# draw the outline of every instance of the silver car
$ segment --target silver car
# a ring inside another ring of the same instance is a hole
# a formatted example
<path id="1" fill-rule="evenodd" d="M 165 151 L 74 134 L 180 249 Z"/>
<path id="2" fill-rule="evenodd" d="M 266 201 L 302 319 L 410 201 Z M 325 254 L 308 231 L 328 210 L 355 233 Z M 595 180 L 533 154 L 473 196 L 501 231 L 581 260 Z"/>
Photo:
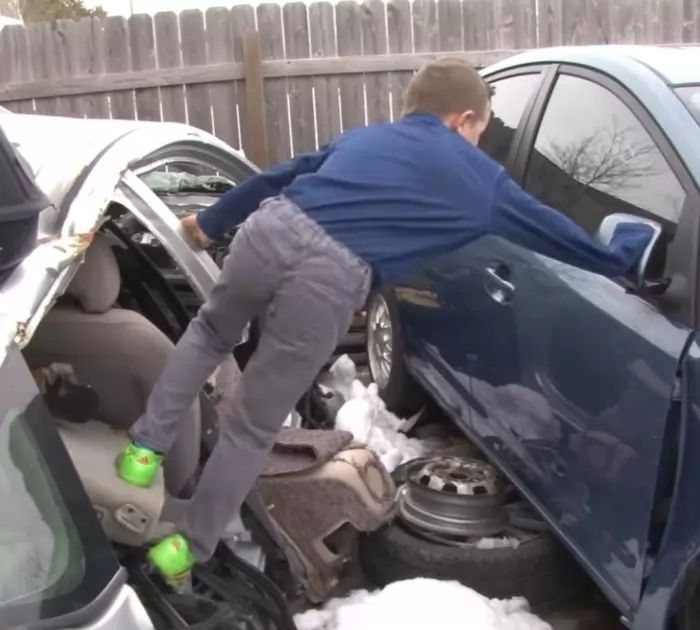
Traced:
<path id="1" fill-rule="evenodd" d="M 129 339 L 119 341 L 120 318 L 109 302 L 117 295 L 106 295 L 105 307 L 96 308 L 95 295 L 106 292 L 103 278 L 92 288 L 96 294 L 69 305 L 65 302 L 88 248 L 107 220 L 118 227 L 122 215 L 139 222 L 143 241 L 159 241 L 167 251 L 176 277 L 186 279 L 193 304 L 205 298 L 220 271 L 210 255 L 194 253 L 182 240 L 176 215 L 146 182 L 168 173 L 214 177 L 235 184 L 255 170 L 242 156 L 212 136 L 183 125 L 75 120 L 16 115 L 1 111 L 0 124 L 54 206 L 41 213 L 38 244 L 0 287 L 0 498 L 0 627 L 135 629 L 154 628 L 153 620 L 133 589 L 105 530 L 124 540 L 139 541 L 150 529 L 134 518 L 156 521 L 163 492 L 157 500 L 158 489 L 130 506 L 125 500 L 122 520 L 114 505 L 99 505 L 99 493 L 114 459 L 103 451 L 100 458 L 82 449 L 77 437 L 71 442 L 74 424 L 52 418 L 40 394 L 41 381 L 31 359 L 50 350 L 56 352 L 57 365 L 82 344 L 97 343 L 101 355 L 94 362 L 106 363 L 118 344 L 129 345 Z M 142 311 L 163 299 L 162 318 L 172 320 L 173 335 L 183 323 L 167 286 L 155 287 L 147 278 L 141 284 L 143 294 L 129 297 Z M 132 383 L 113 384 L 113 396 L 137 397 L 158 365 L 151 357 Z M 156 351 L 173 343 L 135 310 L 130 323 L 140 322 Z M 58 319 L 71 315 L 79 332 L 71 339 Z M 100 524 L 101 516 L 113 514 L 114 522 Z M 189 456 L 184 466 L 196 465 L 196 455 Z M 199 202 L 206 206 L 213 198 L 199 195 Z M 121 435 L 101 445 L 108 450 Z M 129 293 L 130 287 L 115 287 L 120 294 Z M 100 405 L 116 404 L 116 400 L 102 400 Z M 79 309 L 92 299 L 92 308 Z M 77 371 L 89 369 L 88 360 Z M 104 379 L 115 375 L 103 370 Z"/>
<path id="2" fill-rule="evenodd" d="M 167 591 L 144 567 L 143 549 L 169 531 L 184 502 L 191 494 L 199 467 L 217 440 L 217 407 L 229 397 L 250 344 L 243 344 L 219 367 L 189 411 L 163 469 L 150 489 L 134 489 L 116 477 L 113 463 L 175 344 L 216 281 L 229 238 L 198 254 L 183 241 L 178 216 L 203 208 L 256 171 L 243 155 L 209 134 L 181 124 L 75 119 L 12 114 L 0 108 L 0 126 L 50 203 L 39 215 L 38 242 L 18 264 L 0 277 L 0 519 L 0 627 L 125 629 L 209 627 L 213 628 L 291 630 L 293 623 L 280 589 L 263 575 L 272 555 L 293 593 L 321 603 L 329 596 L 354 549 L 353 536 L 378 528 L 393 517 L 395 489 L 390 476 L 370 450 L 344 442 L 323 461 L 280 476 L 264 474 L 245 506 L 257 529 L 255 537 L 249 520 L 236 518 L 212 561 L 195 569 L 195 592 L 180 597 Z M 346 498 L 328 506 L 329 488 Z"/>

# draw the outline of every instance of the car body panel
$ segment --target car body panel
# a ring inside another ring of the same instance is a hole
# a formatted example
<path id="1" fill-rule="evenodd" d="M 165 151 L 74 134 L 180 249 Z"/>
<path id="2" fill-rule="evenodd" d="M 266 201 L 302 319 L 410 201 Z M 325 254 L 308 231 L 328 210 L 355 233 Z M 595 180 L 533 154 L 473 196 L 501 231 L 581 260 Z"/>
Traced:
<path id="1" fill-rule="evenodd" d="M 666 619 L 684 569 L 700 542 L 700 511 L 677 502 L 686 482 L 679 481 L 672 516 L 661 544 L 651 516 L 676 473 L 677 453 L 668 446 L 678 439 L 677 405 L 680 365 L 685 366 L 685 379 L 692 378 L 694 365 L 683 360 L 694 335 L 700 169 L 700 129 L 669 84 L 700 82 L 700 50 L 637 48 L 600 46 L 536 50 L 505 60 L 482 71 L 487 78 L 537 66 L 565 72 L 589 72 L 626 89 L 630 99 L 658 130 L 655 138 L 688 194 L 667 265 L 678 266 L 681 292 L 674 297 L 684 308 L 671 304 L 673 295 L 642 298 L 626 291 L 625 285 L 530 252 L 495 236 L 488 236 L 432 261 L 427 269 L 395 290 L 411 371 L 470 437 L 478 443 L 539 509 L 618 609 L 640 629 L 661 630 L 651 619 Z M 518 179 L 522 177 L 539 120 L 555 75 L 551 71 L 520 123 L 507 165 Z M 694 440 L 687 396 L 683 398 L 687 418 L 682 440 Z M 419 292 L 433 296 L 432 305 L 412 298 Z M 686 459 L 680 474 L 695 474 Z M 494 283 L 493 271 L 507 281 Z M 660 601 L 665 608 L 649 612 Z"/>
<path id="2" fill-rule="evenodd" d="M 490 455 L 495 457 L 549 518 L 578 554 L 616 592 L 608 594 L 626 609 L 638 601 L 642 582 L 647 534 L 665 428 L 677 366 L 691 332 L 669 322 L 655 309 L 614 282 L 533 253 L 495 237 L 485 237 L 431 266 L 432 287 L 444 308 L 459 312 L 459 323 L 429 319 L 430 333 L 421 328 L 421 340 L 432 340 L 437 327 L 447 343 L 432 343 L 434 364 L 436 350 L 449 369 L 447 380 L 462 389 L 452 397 L 469 402 L 469 410 L 461 409 L 460 416 Z M 495 262 L 507 262 L 515 294 L 507 306 L 487 296 L 491 289 L 484 269 Z M 416 326 L 410 315 L 402 319 L 416 335 Z M 629 426 L 620 422 L 620 418 L 635 418 Z"/>
<path id="3" fill-rule="evenodd" d="M 634 630 L 654 630 L 665 627 L 669 620 L 669 614 L 682 595 L 686 577 L 692 572 L 696 574 L 700 568 L 700 521 L 697 510 L 697 481 L 700 477 L 700 459 L 697 455 L 700 450 L 700 390 L 697 385 L 700 381 L 700 344 L 696 333 L 683 362 L 682 379 L 682 402 L 679 432 L 681 437 L 678 447 L 679 456 L 676 476 L 676 485 L 670 510 L 668 522 L 657 561 L 651 569 L 643 598 L 633 620 Z"/>
<path id="4" fill-rule="evenodd" d="M 99 619 L 77 628 L 74 630 L 122 630 L 127 628 L 135 630 L 149 630 L 153 629 L 153 624 L 137 595 L 130 586 L 124 585 L 120 590 L 109 608 Z"/>

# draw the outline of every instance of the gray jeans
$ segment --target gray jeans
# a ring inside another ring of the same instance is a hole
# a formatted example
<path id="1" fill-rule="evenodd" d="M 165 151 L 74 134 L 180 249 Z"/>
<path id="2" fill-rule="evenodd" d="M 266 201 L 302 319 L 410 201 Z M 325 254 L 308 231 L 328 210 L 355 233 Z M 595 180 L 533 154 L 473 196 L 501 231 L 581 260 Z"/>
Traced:
<path id="1" fill-rule="evenodd" d="M 208 559 L 264 468 L 268 454 L 285 419 L 331 355 L 340 338 L 347 332 L 355 312 L 364 305 L 371 284 L 371 271 L 365 263 L 336 241 L 285 197 L 269 199 L 242 225 L 231 245 L 219 279 L 207 301 L 185 331 L 149 399 L 146 412 L 131 429 L 132 438 L 157 451 L 167 453 L 175 439 L 182 416 L 219 363 L 231 353 L 246 324 L 256 316 L 261 321 L 259 345 L 248 362 L 230 404 L 220 418 L 219 439 L 177 528 L 191 540 L 194 555 L 201 561 Z"/>

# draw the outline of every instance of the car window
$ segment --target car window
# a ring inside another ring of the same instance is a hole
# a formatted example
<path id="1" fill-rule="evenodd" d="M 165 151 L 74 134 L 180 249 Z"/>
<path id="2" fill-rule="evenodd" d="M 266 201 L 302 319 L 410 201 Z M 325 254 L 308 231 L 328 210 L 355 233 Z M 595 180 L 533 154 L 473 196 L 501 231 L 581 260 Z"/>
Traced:
<path id="1" fill-rule="evenodd" d="M 676 89 L 676 92 L 686 105 L 697 122 L 700 124 L 700 85 L 696 85 L 692 86 L 684 86 Z"/>
<path id="2" fill-rule="evenodd" d="M 620 99 L 607 89 L 587 79 L 564 75 L 558 78 L 542 119 L 526 174 L 525 187 L 531 194 L 566 214 L 590 233 L 594 233 L 604 217 L 612 213 L 625 212 L 657 220 L 663 224 L 667 235 L 672 236 L 686 198 L 685 192 L 653 140 L 633 113 Z"/>
<path id="3" fill-rule="evenodd" d="M 530 98 L 539 84 L 540 73 L 531 73 L 494 80 L 489 83 L 495 91 L 492 98 L 492 114 L 490 122 L 480 140 L 479 147 L 503 165 L 507 160 L 514 136 Z"/>
<path id="4" fill-rule="evenodd" d="M 38 620 L 68 614 L 88 605 L 106 587 L 118 570 L 115 558 L 87 501 L 56 430 L 30 373 L 19 351 L 13 350 L 0 367 L 0 501 L 3 506 L 0 515 L 0 627 L 30 626 Z"/>

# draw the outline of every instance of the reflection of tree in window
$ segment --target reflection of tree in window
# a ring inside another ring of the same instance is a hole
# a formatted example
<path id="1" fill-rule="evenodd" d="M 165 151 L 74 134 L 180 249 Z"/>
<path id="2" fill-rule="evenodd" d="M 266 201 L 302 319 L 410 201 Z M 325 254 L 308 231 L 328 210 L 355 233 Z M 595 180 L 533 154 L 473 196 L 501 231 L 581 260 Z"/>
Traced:
<path id="1" fill-rule="evenodd" d="M 660 174 L 654 159 L 657 149 L 651 141 L 630 141 L 634 134 L 632 128 L 617 129 L 617 122 L 613 121 L 610 129 L 601 129 L 574 142 L 564 145 L 553 142 L 550 147 L 542 149 L 544 154 L 556 164 L 570 177 L 579 183 L 582 193 L 589 186 L 605 192 L 613 192 L 622 189 L 640 187 L 640 177 Z"/>
<path id="2" fill-rule="evenodd" d="M 590 81 L 563 75 L 557 82 L 540 127 L 526 176 L 526 188 L 538 198 L 563 212 L 591 233 L 595 231 L 604 217 L 614 212 L 625 212 L 660 220 L 665 226 L 667 235 L 671 236 L 685 200 L 685 194 L 655 143 L 626 105 L 606 89 Z"/>
<path id="3" fill-rule="evenodd" d="M 500 163 L 504 163 L 508 156 L 515 132 L 519 124 L 526 106 L 539 81 L 539 74 L 526 74 L 501 79 L 490 83 L 494 91 L 491 102 L 492 111 L 489 123 L 479 143 L 481 149 Z"/>

